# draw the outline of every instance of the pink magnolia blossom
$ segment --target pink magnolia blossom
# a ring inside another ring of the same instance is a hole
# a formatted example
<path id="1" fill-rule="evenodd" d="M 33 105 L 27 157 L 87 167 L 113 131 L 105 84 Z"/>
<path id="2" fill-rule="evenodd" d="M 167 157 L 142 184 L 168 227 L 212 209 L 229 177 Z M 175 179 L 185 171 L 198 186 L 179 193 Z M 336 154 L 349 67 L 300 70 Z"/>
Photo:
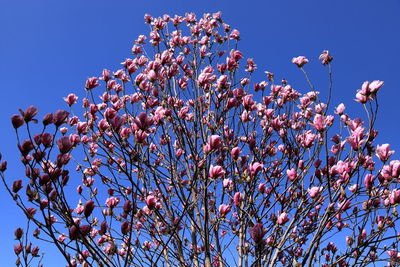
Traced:
<path id="1" fill-rule="evenodd" d="M 240 34 L 238 30 L 236 29 L 234 29 L 229 36 L 230 39 L 234 39 L 239 40 L 240 38 Z"/>
<path id="2" fill-rule="evenodd" d="M 352 184 L 354 185 L 349 186 L 349 190 L 354 193 L 355 192 L 357 191 L 358 187 L 358 185 L 356 184 Z"/>
<path id="3" fill-rule="evenodd" d="M 390 204 L 394 205 L 395 204 L 399 204 L 400 202 L 400 190 L 396 189 L 392 190 L 389 194 L 389 198 Z"/>
<path id="4" fill-rule="evenodd" d="M 318 196 L 323 189 L 323 187 L 311 187 L 313 188 L 309 188 L 307 191 L 311 198 L 314 198 Z"/>
<path id="5" fill-rule="evenodd" d="M 20 127 L 24 124 L 24 118 L 22 116 L 18 115 L 17 116 L 16 114 L 11 117 L 12 124 L 15 129 L 18 129 Z"/>
<path id="6" fill-rule="evenodd" d="M 239 147 L 234 147 L 231 151 L 231 155 L 234 160 L 237 160 L 238 159 L 241 152 L 241 148 Z"/>
<path id="7" fill-rule="evenodd" d="M 256 244 L 258 244 L 262 242 L 264 237 L 266 233 L 262 224 L 261 223 L 257 223 L 251 228 L 250 229 L 250 235 L 252 239 L 253 239 Z"/>
<path id="8" fill-rule="evenodd" d="M 306 57 L 302 56 L 297 56 L 299 57 L 295 57 L 292 59 L 292 63 L 296 65 L 300 68 L 304 66 L 305 64 L 309 62 L 309 61 Z"/>
<path id="9" fill-rule="evenodd" d="M 277 218 L 277 223 L 281 225 L 282 225 L 289 221 L 289 214 L 285 212 L 283 212 L 279 214 Z"/>
<path id="10" fill-rule="evenodd" d="M 75 94 L 69 94 L 68 96 L 64 98 L 64 101 L 70 106 L 71 106 L 76 103 L 76 102 L 78 98 Z"/>
<path id="11" fill-rule="evenodd" d="M 322 60 L 322 64 L 324 65 L 328 65 L 333 59 L 333 55 L 332 57 L 328 50 L 324 50 L 320 56 L 319 55 L 319 60 Z"/>
<path id="12" fill-rule="evenodd" d="M 351 204 L 350 200 L 345 200 L 343 201 L 339 203 L 338 202 L 338 206 L 339 210 L 343 211 L 343 212 L 350 208 L 350 204 Z"/>
<path id="13" fill-rule="evenodd" d="M 20 112 L 23 117 L 26 123 L 27 122 L 32 121 L 37 114 L 39 110 L 35 107 L 34 106 L 30 106 L 24 111 L 23 112 L 20 108 Z"/>
<path id="14" fill-rule="evenodd" d="M 251 164 L 249 170 L 250 168 L 250 172 L 251 176 L 255 176 L 257 173 L 263 169 L 263 164 L 259 162 L 254 162 L 256 163 Z"/>
<path id="15" fill-rule="evenodd" d="M 218 210 L 221 217 L 225 217 L 231 210 L 231 206 L 226 204 L 222 204 L 220 205 Z"/>
<path id="16" fill-rule="evenodd" d="M 231 179 L 225 178 L 223 181 L 223 186 L 224 188 L 228 188 L 232 186 L 233 185 L 233 181 Z"/>
<path id="17" fill-rule="evenodd" d="M 374 181 L 374 175 L 370 174 L 367 174 L 364 179 L 364 184 L 366 189 L 371 189 L 373 185 Z"/>
<path id="18" fill-rule="evenodd" d="M 384 144 L 382 145 L 378 145 L 376 149 L 376 154 L 378 158 L 382 161 L 387 161 L 390 157 L 390 156 L 394 154 L 394 150 L 390 150 L 390 145 L 388 144 Z"/>
<path id="19" fill-rule="evenodd" d="M 243 200 L 243 194 L 239 193 L 241 192 L 237 192 L 234 194 L 233 201 L 234 205 L 236 206 L 240 206 L 240 205 Z"/>
<path id="20" fill-rule="evenodd" d="M 343 103 L 339 104 L 336 108 L 335 113 L 339 115 L 342 115 L 344 113 L 345 109 L 345 105 Z"/>
<path id="21" fill-rule="evenodd" d="M 208 137 L 208 141 L 204 148 L 204 152 L 208 153 L 209 152 L 215 149 L 216 149 L 220 148 L 222 144 L 221 141 L 221 137 L 218 135 L 213 135 Z"/>
<path id="22" fill-rule="evenodd" d="M 223 167 L 217 165 L 215 166 L 211 165 L 209 171 L 209 177 L 213 179 L 222 178 L 225 176 L 226 172 Z"/>
<path id="23" fill-rule="evenodd" d="M 317 131 L 321 131 L 325 130 L 326 127 L 332 125 L 334 119 L 332 115 L 325 116 L 320 114 L 316 114 L 313 121 L 313 124 L 312 124 Z"/>
<path id="24" fill-rule="evenodd" d="M 260 193 L 264 193 L 266 189 L 266 184 L 265 183 L 261 183 L 257 186 L 259 187 L 257 188 Z"/>
<path id="25" fill-rule="evenodd" d="M 120 198 L 116 197 L 109 197 L 111 198 L 107 198 L 105 203 L 107 207 L 112 208 L 116 207 L 120 201 Z"/>
<path id="26" fill-rule="evenodd" d="M 294 181 L 297 177 L 297 173 L 296 169 L 293 168 L 288 170 L 287 169 L 286 173 L 288 177 L 288 178 L 290 181 Z"/>
<path id="27" fill-rule="evenodd" d="M 384 84 L 384 82 L 383 81 L 375 80 L 369 84 L 369 88 L 371 93 L 377 93 L 377 92 Z"/>
<path id="28" fill-rule="evenodd" d="M 89 78 L 88 78 L 85 85 L 85 89 L 88 90 L 95 88 L 99 86 L 98 79 L 99 78 L 93 77 Z"/>

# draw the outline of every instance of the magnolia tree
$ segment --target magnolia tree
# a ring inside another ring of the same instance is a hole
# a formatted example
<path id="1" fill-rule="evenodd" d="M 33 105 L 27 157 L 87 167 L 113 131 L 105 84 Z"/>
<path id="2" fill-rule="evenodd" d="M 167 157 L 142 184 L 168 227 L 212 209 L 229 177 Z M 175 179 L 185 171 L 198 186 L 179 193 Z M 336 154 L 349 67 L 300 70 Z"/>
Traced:
<path id="1" fill-rule="evenodd" d="M 122 63 L 123 68 L 115 71 L 104 70 L 100 76 L 87 79 L 81 107 L 72 108 L 79 98 L 71 93 L 64 99 L 70 108 L 45 115 L 41 121 L 37 119 L 38 108 L 31 106 L 10 118 L 16 133 L 22 163 L 25 167 L 26 178 L 8 182 L 4 176 L 6 161 L 0 163 L 1 176 L 10 195 L 26 215 L 28 226 L 15 231 L 16 243 L 14 247 L 18 266 L 30 266 L 41 253 L 34 238 L 49 242 L 58 249 L 67 266 L 319 266 L 364 266 L 376 262 L 386 262 L 388 266 L 398 266 L 400 262 L 399 237 L 395 226 L 399 219 L 396 207 L 400 201 L 400 161 L 390 159 L 393 153 L 388 144 L 374 144 L 377 132 L 374 127 L 378 107 L 377 94 L 384 82 L 378 81 L 364 82 L 355 99 L 365 109 L 367 121 L 350 117 L 340 103 L 330 115 L 331 69 L 332 56 L 325 50 L 319 58 L 328 69 L 327 76 L 330 82 L 327 101 L 322 101 L 303 68 L 309 61 L 303 56 L 293 58 L 292 63 L 304 73 L 310 87 L 308 92 L 300 93 L 284 80 L 276 82 L 272 73 L 266 72 L 266 81 L 252 82 L 252 76 L 257 67 L 253 59 L 245 59 L 238 47 L 240 32 L 222 21 L 220 12 L 198 18 L 193 14 L 172 17 L 165 15 L 159 19 L 145 14 L 145 21 L 150 27 L 150 35 L 139 35 L 132 48 L 133 56 Z"/>

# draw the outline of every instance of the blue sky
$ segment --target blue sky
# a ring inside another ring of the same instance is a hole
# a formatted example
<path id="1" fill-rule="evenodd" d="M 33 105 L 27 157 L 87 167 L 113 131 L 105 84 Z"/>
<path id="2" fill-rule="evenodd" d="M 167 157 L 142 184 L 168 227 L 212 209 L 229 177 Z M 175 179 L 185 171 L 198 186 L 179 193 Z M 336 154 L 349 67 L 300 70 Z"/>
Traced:
<path id="1" fill-rule="evenodd" d="M 353 101 L 356 91 L 365 80 L 385 80 L 385 85 L 379 93 L 380 113 L 377 127 L 380 133 L 379 143 L 391 143 L 393 149 L 397 151 L 396 156 L 400 156 L 399 123 L 400 107 L 399 103 L 400 49 L 400 0 L 375 1 L 369 0 L 337 0 L 333 1 L 317 0 L 265 0 L 251 1 L 226 0 L 180 1 L 176 0 L 130 1 L 77 0 L 59 1 L 30 0 L 8 1 L 2 0 L 0 4 L 0 32 L 2 37 L 0 44 L 0 72 L 3 78 L 0 84 L 2 103 L 0 114 L 1 143 L 0 150 L 9 162 L 8 179 L 23 177 L 23 171 L 19 162 L 14 133 L 9 118 L 21 108 L 34 104 L 39 108 L 41 114 L 67 107 L 61 98 L 72 92 L 82 95 L 85 78 L 100 74 L 103 68 L 118 69 L 119 63 L 129 56 L 133 41 L 139 34 L 148 34 L 148 28 L 143 21 L 143 14 L 148 13 L 158 17 L 166 13 L 171 15 L 192 12 L 200 14 L 222 11 L 225 22 L 240 30 L 242 40 L 239 49 L 248 57 L 254 58 L 257 65 L 260 79 L 264 70 L 274 72 L 277 78 L 286 78 L 295 89 L 304 92 L 307 88 L 303 75 L 291 62 L 291 57 L 303 55 L 311 59 L 306 68 L 318 88 L 326 88 L 328 80 L 326 69 L 321 66 L 317 59 L 322 50 L 329 49 L 334 57 L 333 68 L 334 87 L 333 106 L 344 102 L 352 116 L 363 116 L 362 107 Z M 15 260 L 12 250 L 14 228 L 24 224 L 22 216 L 1 187 L 0 192 L 0 205 L 3 215 L 0 224 L 0 250 L 1 266 L 11 266 Z M 64 266 L 57 263 L 57 256 L 50 254 L 51 250 L 47 249 L 45 266 Z"/>

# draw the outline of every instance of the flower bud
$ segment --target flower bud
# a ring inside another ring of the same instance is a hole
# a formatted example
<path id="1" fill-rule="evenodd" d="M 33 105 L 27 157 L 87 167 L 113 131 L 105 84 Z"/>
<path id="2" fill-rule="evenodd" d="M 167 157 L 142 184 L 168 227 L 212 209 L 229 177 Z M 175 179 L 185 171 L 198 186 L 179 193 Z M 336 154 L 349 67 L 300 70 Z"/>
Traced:
<path id="1" fill-rule="evenodd" d="M 14 233 L 16 239 L 18 240 L 22 238 L 23 234 L 23 229 L 21 228 L 17 228 Z"/>

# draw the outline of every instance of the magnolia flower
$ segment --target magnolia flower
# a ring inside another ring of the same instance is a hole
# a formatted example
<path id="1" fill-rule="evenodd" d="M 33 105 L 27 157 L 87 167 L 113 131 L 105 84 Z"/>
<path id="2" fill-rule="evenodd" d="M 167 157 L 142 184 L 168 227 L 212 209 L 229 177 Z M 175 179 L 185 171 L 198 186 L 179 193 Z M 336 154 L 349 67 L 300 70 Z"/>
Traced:
<path id="1" fill-rule="evenodd" d="M 240 206 L 240 205 L 243 200 L 243 194 L 239 193 L 241 192 L 237 192 L 234 194 L 233 201 L 234 205 L 236 206 Z"/>
<path id="2" fill-rule="evenodd" d="M 256 224 L 250 229 L 250 235 L 252 239 L 253 239 L 256 244 L 258 244 L 262 242 L 264 237 L 266 233 L 266 231 L 264 229 L 262 224 L 260 223 Z"/>
<path id="3" fill-rule="evenodd" d="M 263 164 L 258 162 L 256 162 L 250 165 L 250 172 L 251 176 L 255 176 L 257 173 L 263 169 Z"/>
<path id="4" fill-rule="evenodd" d="M 296 65 L 300 68 L 304 66 L 305 64 L 309 62 L 309 61 L 306 57 L 302 56 L 297 56 L 299 57 L 295 57 L 292 59 L 292 63 Z"/>
<path id="5" fill-rule="evenodd" d="M 396 189 L 395 189 L 391 191 L 388 198 L 389 198 L 390 204 L 394 205 L 395 204 L 399 204 L 400 202 L 400 190 Z"/>
<path id="6" fill-rule="evenodd" d="M 213 179 L 222 178 L 225 176 L 226 172 L 223 167 L 216 165 L 218 166 L 215 166 L 211 165 L 209 172 L 209 177 Z"/>
<path id="7" fill-rule="evenodd" d="M 393 155 L 395 151 L 393 150 L 390 151 L 390 145 L 388 144 L 383 144 L 382 146 L 378 145 L 376 149 L 376 154 L 378 158 L 382 161 L 387 161 L 391 155 Z"/>
<path id="8" fill-rule="evenodd" d="M 339 104 L 336 108 L 335 113 L 339 115 L 342 115 L 344 113 L 345 109 L 345 105 L 343 103 Z"/>
<path id="9" fill-rule="evenodd" d="M 328 65 L 333 59 L 333 58 L 330 54 L 328 50 L 324 50 L 320 56 L 319 55 L 319 60 L 322 60 L 322 64 L 324 65 Z"/>
<path id="10" fill-rule="evenodd" d="M 225 178 L 223 181 L 223 186 L 224 188 L 228 188 L 233 185 L 233 181 L 231 179 Z"/>
<path id="11" fill-rule="evenodd" d="M 290 181 L 294 181 L 296 179 L 297 175 L 297 173 L 295 169 L 293 168 L 291 169 L 286 171 L 286 173 Z"/>
<path id="12" fill-rule="evenodd" d="M 66 103 L 70 106 L 71 106 L 77 102 L 75 101 L 79 98 L 74 94 L 69 94 L 68 96 L 63 98 Z"/>
<path id="13" fill-rule="evenodd" d="M 231 210 L 231 206 L 226 204 L 221 204 L 219 207 L 219 213 L 221 217 L 225 217 Z"/>
<path id="14" fill-rule="evenodd" d="M 374 93 L 378 93 L 377 92 L 384 84 L 384 82 L 379 80 L 375 80 L 373 81 L 369 84 L 369 86 L 370 92 L 374 94 Z"/>
<path id="15" fill-rule="evenodd" d="M 318 196 L 321 191 L 322 193 L 323 187 L 313 187 L 307 190 L 307 191 L 311 198 L 314 198 Z"/>
<path id="16" fill-rule="evenodd" d="M 234 160 L 237 160 L 238 159 L 241 152 L 241 151 L 240 147 L 234 147 L 231 151 L 231 155 Z"/>
<path id="17" fill-rule="evenodd" d="M 149 195 L 145 200 L 145 202 L 149 209 L 154 209 L 156 207 L 157 201 L 156 197 L 152 195 Z"/>
<path id="18" fill-rule="evenodd" d="M 24 124 L 24 118 L 22 116 L 15 114 L 11 117 L 11 120 L 14 128 L 16 129 L 20 127 Z"/>
<path id="19" fill-rule="evenodd" d="M 114 208 L 120 201 L 121 200 L 117 197 L 109 197 L 111 198 L 107 198 L 106 203 L 105 201 L 106 206 L 110 208 Z"/>
<path id="20" fill-rule="evenodd" d="M 88 90 L 95 88 L 98 86 L 99 86 L 98 79 L 99 78 L 93 77 L 89 78 L 88 78 L 85 85 L 85 89 Z"/>
<path id="21" fill-rule="evenodd" d="M 373 185 L 374 181 L 374 176 L 371 174 L 367 174 L 364 179 L 364 184 L 366 189 L 371 189 Z"/>
<path id="22" fill-rule="evenodd" d="M 221 137 L 218 135 L 213 135 L 208 137 L 208 141 L 206 145 L 204 147 L 204 152 L 207 153 L 215 149 L 217 149 L 222 146 L 221 141 Z"/>
<path id="23" fill-rule="evenodd" d="M 277 219 L 277 223 L 281 225 L 282 225 L 289 221 L 288 213 L 284 212 L 280 214 L 279 215 Z"/>

